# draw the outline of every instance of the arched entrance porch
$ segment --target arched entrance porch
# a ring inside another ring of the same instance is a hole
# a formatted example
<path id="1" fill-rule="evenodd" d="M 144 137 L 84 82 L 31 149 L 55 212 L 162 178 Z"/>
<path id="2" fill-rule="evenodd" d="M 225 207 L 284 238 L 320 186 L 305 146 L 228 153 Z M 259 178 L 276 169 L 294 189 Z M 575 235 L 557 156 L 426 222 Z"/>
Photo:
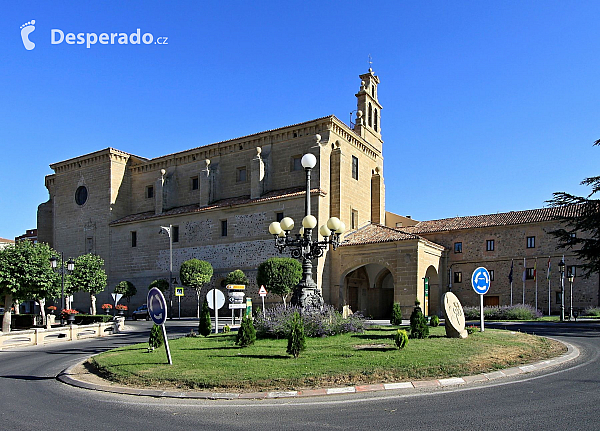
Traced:
<path id="1" fill-rule="evenodd" d="M 375 264 L 366 264 L 345 273 L 342 277 L 342 285 L 345 291 L 345 305 L 349 305 L 353 312 L 360 311 L 366 316 L 375 319 L 389 319 L 394 297 L 394 283 L 393 276 L 387 268 L 381 265 Z"/>
<path id="2" fill-rule="evenodd" d="M 438 272 L 434 266 L 430 265 L 427 269 L 425 276 L 428 281 L 428 291 L 425 292 L 425 305 L 423 309 L 426 315 L 430 316 L 433 315 L 439 315 L 441 310 L 440 305 L 440 280 Z"/>

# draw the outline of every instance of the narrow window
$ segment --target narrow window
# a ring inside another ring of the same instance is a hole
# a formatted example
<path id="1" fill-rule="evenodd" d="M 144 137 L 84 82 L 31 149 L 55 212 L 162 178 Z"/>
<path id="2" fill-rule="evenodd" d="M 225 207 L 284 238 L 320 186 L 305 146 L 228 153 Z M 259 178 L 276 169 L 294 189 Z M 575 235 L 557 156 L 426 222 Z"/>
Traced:
<path id="1" fill-rule="evenodd" d="M 302 156 L 300 155 L 295 155 L 297 156 L 293 156 L 291 160 L 291 170 L 294 171 L 299 171 L 303 170 L 302 163 L 301 165 L 301 160 Z"/>
<path id="2" fill-rule="evenodd" d="M 572 275 L 573 275 L 574 278 L 576 275 L 576 266 L 574 265 L 570 266 L 567 266 L 567 270 L 566 274 L 567 278 Z"/>
<path id="3" fill-rule="evenodd" d="M 191 178 L 191 190 L 198 190 L 199 186 L 199 178 L 196 176 Z"/>
<path id="4" fill-rule="evenodd" d="M 351 229 L 357 229 L 358 227 L 358 211 L 353 209 L 351 213 Z"/>
<path id="5" fill-rule="evenodd" d="M 137 247 L 137 232 L 135 231 L 131 231 L 131 247 Z"/>
<path id="6" fill-rule="evenodd" d="M 562 303 L 561 298 L 562 300 L 561 292 L 559 291 L 557 292 L 556 293 L 556 304 L 560 304 Z"/>
<path id="7" fill-rule="evenodd" d="M 277 212 L 276 215 L 276 220 L 277 222 L 281 222 L 281 221 L 284 217 L 284 213 L 282 212 Z"/>
<path id="8" fill-rule="evenodd" d="M 356 180 L 358 180 L 358 158 L 354 156 L 352 156 L 352 178 Z"/>
<path id="9" fill-rule="evenodd" d="M 490 281 L 494 281 L 494 270 L 488 270 L 490 277 Z"/>
<path id="10" fill-rule="evenodd" d="M 151 185 L 150 185 L 146 187 L 146 198 L 153 198 L 154 196 L 154 187 Z"/>
<path id="11" fill-rule="evenodd" d="M 246 182 L 247 176 L 246 167 L 239 167 L 238 169 L 237 167 L 236 180 L 238 182 Z"/>
<path id="12" fill-rule="evenodd" d="M 454 245 L 454 253 L 462 253 L 462 242 L 455 242 Z"/>
<path id="13" fill-rule="evenodd" d="M 377 133 L 378 129 L 378 112 L 376 108 L 374 110 L 374 129 Z"/>
<path id="14" fill-rule="evenodd" d="M 372 127 L 373 125 L 372 121 L 373 113 L 372 105 L 369 101 L 368 110 L 368 123 L 369 127 Z"/>
<path id="15" fill-rule="evenodd" d="M 486 243 L 486 251 L 494 251 L 495 245 L 495 241 L 493 240 L 487 240 Z"/>
<path id="16" fill-rule="evenodd" d="M 86 240 L 86 253 L 93 253 L 93 237 L 87 237 Z"/>
<path id="17" fill-rule="evenodd" d="M 527 237 L 527 248 L 535 248 L 535 236 L 529 236 L 531 237 Z"/>
<path id="18" fill-rule="evenodd" d="M 175 243 L 179 242 L 179 226 L 172 226 L 172 242 Z"/>
<path id="19" fill-rule="evenodd" d="M 526 280 L 533 280 L 534 278 L 534 268 L 526 268 Z"/>
<path id="20" fill-rule="evenodd" d="M 454 272 L 454 283 L 462 283 L 462 272 Z"/>
<path id="21" fill-rule="evenodd" d="M 226 237 L 228 233 L 227 230 L 227 220 L 221 220 L 221 235 L 222 237 Z"/>
<path id="22" fill-rule="evenodd" d="M 576 242 L 577 235 L 576 237 L 576 232 L 572 232 L 568 235 L 570 236 L 570 240 L 569 243 L 571 244 L 575 244 Z"/>

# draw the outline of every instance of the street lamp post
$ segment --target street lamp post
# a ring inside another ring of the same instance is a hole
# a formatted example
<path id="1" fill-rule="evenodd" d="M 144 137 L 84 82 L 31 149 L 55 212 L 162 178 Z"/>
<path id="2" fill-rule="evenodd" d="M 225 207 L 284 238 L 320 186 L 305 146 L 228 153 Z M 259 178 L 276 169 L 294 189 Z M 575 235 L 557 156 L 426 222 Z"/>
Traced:
<path id="1" fill-rule="evenodd" d="M 270 223 L 269 232 L 275 237 L 275 246 L 281 254 L 287 248 L 291 248 L 291 256 L 297 259 L 302 258 L 302 279 L 296 287 L 292 297 L 291 303 L 304 308 L 309 307 L 322 308 L 324 304 L 322 295 L 312 277 L 312 260 L 323 256 L 323 250 L 332 244 L 334 250 L 340 245 L 340 237 L 345 231 L 345 224 L 336 217 L 331 217 L 326 224 L 320 227 L 319 232 L 323 238 L 322 242 L 312 239 L 312 231 L 318 224 L 317 219 L 311 214 L 310 191 L 310 180 L 311 170 L 315 167 L 317 160 L 313 154 L 307 153 L 301 158 L 301 163 L 306 173 L 306 185 L 305 214 L 300 232 L 293 237 L 290 233 L 294 226 L 294 221 L 289 217 L 285 217 L 279 222 Z"/>
<path id="2" fill-rule="evenodd" d="M 561 259 L 561 260 L 558 265 L 560 274 L 561 282 L 561 311 L 560 320 L 561 322 L 565 320 L 565 304 L 564 295 L 565 291 L 564 286 L 564 274 L 565 264 L 564 260 Z"/>
<path id="3" fill-rule="evenodd" d="M 570 284 L 570 315 L 569 319 L 570 321 L 573 316 L 573 287 L 574 275 L 575 274 L 571 273 L 568 275 L 568 279 Z"/>
<path id="4" fill-rule="evenodd" d="M 64 289 L 65 279 L 64 258 L 64 254 L 65 253 L 61 252 L 61 272 L 62 276 L 61 287 L 61 314 L 60 312 L 61 320 L 61 325 L 64 325 L 64 316 L 62 312 L 65 308 L 65 302 Z M 57 259 L 54 255 L 49 259 L 52 268 L 55 269 L 57 266 Z M 71 258 L 67 263 L 67 269 L 70 273 L 74 268 L 74 262 Z"/>
<path id="5" fill-rule="evenodd" d="M 173 288 L 172 284 L 173 276 L 172 278 L 173 272 L 173 254 L 172 250 L 173 248 L 172 227 L 171 223 L 168 227 L 165 226 L 161 226 L 161 231 L 160 229 L 159 234 L 166 233 L 169 238 L 169 253 L 170 258 L 169 262 L 169 318 L 172 318 L 172 304 Z"/>

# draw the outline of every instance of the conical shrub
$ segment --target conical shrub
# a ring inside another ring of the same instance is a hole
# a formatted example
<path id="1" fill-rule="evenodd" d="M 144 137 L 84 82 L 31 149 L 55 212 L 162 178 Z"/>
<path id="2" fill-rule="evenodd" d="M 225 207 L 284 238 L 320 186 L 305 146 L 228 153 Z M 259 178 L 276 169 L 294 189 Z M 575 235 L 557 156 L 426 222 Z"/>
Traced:
<path id="1" fill-rule="evenodd" d="M 297 358 L 302 350 L 304 350 L 306 346 L 306 340 L 303 321 L 299 313 L 295 312 L 292 319 L 290 332 L 288 336 L 288 340 L 287 353 L 294 356 L 294 358 Z"/>

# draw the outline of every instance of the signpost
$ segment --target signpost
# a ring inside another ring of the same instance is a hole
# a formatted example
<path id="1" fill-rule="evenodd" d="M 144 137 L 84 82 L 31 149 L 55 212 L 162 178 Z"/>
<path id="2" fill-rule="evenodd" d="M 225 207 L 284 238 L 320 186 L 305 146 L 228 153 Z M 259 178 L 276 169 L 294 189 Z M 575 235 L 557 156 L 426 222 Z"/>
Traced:
<path id="1" fill-rule="evenodd" d="M 487 269 L 483 267 L 479 267 L 474 271 L 472 275 L 471 282 L 472 286 L 476 293 L 480 294 L 480 328 L 481 332 L 484 332 L 484 315 L 483 308 L 484 308 L 483 301 L 483 295 L 489 291 L 491 279 L 489 273 Z"/>
<path id="2" fill-rule="evenodd" d="M 181 297 L 184 296 L 184 288 L 182 287 L 175 287 L 175 296 L 179 297 L 178 298 L 178 317 L 180 320 L 181 316 L 180 304 L 181 302 Z"/>
<path id="3" fill-rule="evenodd" d="M 259 294 L 261 297 L 262 301 L 263 317 L 265 317 L 266 319 L 265 302 L 265 298 L 268 292 L 264 286 L 262 284 L 259 290 Z"/>
<path id="4" fill-rule="evenodd" d="M 161 326 L 169 365 L 172 365 L 172 360 L 165 326 L 164 324 L 167 318 L 167 305 L 164 297 L 162 293 L 158 288 L 155 287 L 149 290 L 147 298 L 147 306 L 149 315 L 154 323 Z"/>
<path id="5" fill-rule="evenodd" d="M 208 293 L 206 298 L 210 309 L 214 309 L 215 315 L 215 334 L 218 333 L 218 310 L 225 304 L 225 299 L 224 295 L 220 290 L 216 289 L 211 289 Z"/>
<path id="6" fill-rule="evenodd" d="M 235 309 L 239 309 L 241 310 L 246 308 L 246 304 L 244 303 L 245 289 L 246 285 L 234 285 L 230 284 L 225 287 L 228 291 L 229 308 L 232 314 L 232 325 L 235 324 Z M 241 319 L 241 312 L 240 310 L 240 321 Z"/>

